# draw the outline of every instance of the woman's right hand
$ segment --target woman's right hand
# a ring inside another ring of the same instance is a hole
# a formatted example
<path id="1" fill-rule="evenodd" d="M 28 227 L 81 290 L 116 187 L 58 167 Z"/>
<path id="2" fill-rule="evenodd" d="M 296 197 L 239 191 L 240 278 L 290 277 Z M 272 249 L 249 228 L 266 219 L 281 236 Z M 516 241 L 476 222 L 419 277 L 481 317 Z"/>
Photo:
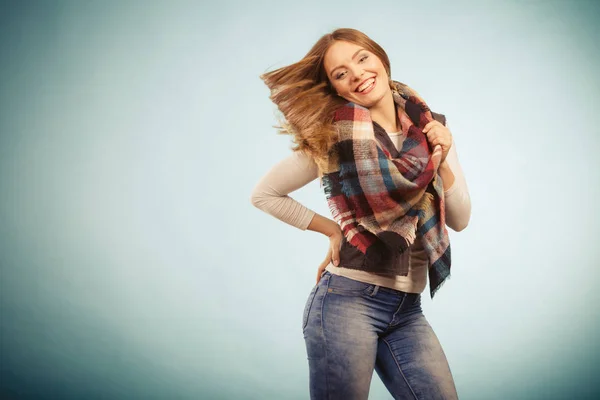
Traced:
<path id="1" fill-rule="evenodd" d="M 330 241 L 328 251 L 324 261 L 320 264 L 317 272 L 316 283 L 320 281 L 322 273 L 331 261 L 335 266 L 339 266 L 339 253 L 343 236 L 341 229 L 339 225 L 335 224 L 337 228 L 332 234 L 328 235 Z"/>

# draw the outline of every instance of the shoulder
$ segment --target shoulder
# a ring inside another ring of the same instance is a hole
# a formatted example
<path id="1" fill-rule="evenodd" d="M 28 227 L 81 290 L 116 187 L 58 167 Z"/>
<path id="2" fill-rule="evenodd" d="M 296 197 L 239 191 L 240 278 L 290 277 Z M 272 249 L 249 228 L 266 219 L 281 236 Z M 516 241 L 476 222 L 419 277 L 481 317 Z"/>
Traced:
<path id="1" fill-rule="evenodd" d="M 283 165 L 287 165 L 289 168 L 293 168 L 297 172 L 312 176 L 318 175 L 318 168 L 316 163 L 314 159 L 303 151 L 299 150 L 295 150 L 285 158 L 282 162 Z"/>

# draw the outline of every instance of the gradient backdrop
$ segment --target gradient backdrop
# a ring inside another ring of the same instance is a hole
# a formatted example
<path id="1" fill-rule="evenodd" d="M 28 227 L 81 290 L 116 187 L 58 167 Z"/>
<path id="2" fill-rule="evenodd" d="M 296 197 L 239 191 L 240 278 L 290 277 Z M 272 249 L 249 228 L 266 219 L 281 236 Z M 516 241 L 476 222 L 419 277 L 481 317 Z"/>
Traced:
<path id="1" fill-rule="evenodd" d="M 207 2 L 129 1 L 2 1 L 0 7 L 0 255 L 1 272 L 0 387 L 5 399 L 308 399 L 308 369 L 301 327 L 302 310 L 329 241 L 315 233 L 297 230 L 252 207 L 249 194 L 262 175 L 290 152 L 290 137 L 275 134 L 276 112 L 259 74 L 299 60 L 321 35 L 340 26 L 361 29 L 385 48 L 391 59 L 393 77 L 418 89 L 434 110 L 447 114 L 471 192 L 473 208 L 470 226 L 462 233 L 453 233 L 453 276 L 433 302 L 425 295 L 424 310 L 446 350 L 461 399 L 590 399 L 600 395 L 599 223 L 600 152 L 600 2 L 596 1 L 242 1 Z M 317 180 L 291 195 L 321 214 L 330 215 Z M 371 399 L 391 399 L 376 375 L 371 390 Z"/>

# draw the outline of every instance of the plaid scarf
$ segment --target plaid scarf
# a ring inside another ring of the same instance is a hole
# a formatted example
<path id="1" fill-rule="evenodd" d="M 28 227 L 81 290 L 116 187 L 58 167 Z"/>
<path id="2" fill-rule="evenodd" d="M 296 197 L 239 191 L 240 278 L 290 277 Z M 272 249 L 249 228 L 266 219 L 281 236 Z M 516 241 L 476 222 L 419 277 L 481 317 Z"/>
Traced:
<path id="1" fill-rule="evenodd" d="M 419 236 L 429 259 L 429 278 L 431 298 L 450 274 L 451 256 L 449 239 L 445 224 L 445 210 L 442 180 L 437 171 L 441 160 L 441 149 L 437 148 L 432 151 L 422 130 L 427 123 L 433 120 L 429 107 L 417 94 L 404 84 L 394 81 L 392 93 L 402 131 L 407 135 L 398 156 L 394 159 L 388 150 L 375 139 L 373 124 L 368 108 L 349 102 L 334 113 L 334 122 L 339 136 L 330 151 L 326 163 L 321 167 L 321 181 L 333 218 L 340 226 L 348 242 L 365 254 L 365 261 L 362 267 L 365 271 L 406 276 L 409 268 L 398 262 L 398 258 Z"/>

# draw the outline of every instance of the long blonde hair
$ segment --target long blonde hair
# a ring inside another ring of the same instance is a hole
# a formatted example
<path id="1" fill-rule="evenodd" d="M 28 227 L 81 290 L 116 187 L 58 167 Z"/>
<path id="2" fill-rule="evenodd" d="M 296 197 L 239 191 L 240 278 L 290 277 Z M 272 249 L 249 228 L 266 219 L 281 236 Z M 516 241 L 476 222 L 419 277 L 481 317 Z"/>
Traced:
<path id="1" fill-rule="evenodd" d="M 357 30 L 348 28 L 341 28 L 321 37 L 301 60 L 293 64 L 262 74 L 260 77 L 270 89 L 270 99 L 275 103 L 285 119 L 277 127 L 279 133 L 291 135 L 295 144 L 294 151 L 302 151 L 315 159 L 319 163 L 325 159 L 330 148 L 335 141 L 336 135 L 332 120 L 334 111 L 348 101 L 336 94 L 328 79 L 324 66 L 324 56 L 331 45 L 336 41 L 345 41 L 359 45 L 376 55 L 384 65 L 391 87 L 391 69 L 389 59 L 383 48 L 363 33 Z"/>

